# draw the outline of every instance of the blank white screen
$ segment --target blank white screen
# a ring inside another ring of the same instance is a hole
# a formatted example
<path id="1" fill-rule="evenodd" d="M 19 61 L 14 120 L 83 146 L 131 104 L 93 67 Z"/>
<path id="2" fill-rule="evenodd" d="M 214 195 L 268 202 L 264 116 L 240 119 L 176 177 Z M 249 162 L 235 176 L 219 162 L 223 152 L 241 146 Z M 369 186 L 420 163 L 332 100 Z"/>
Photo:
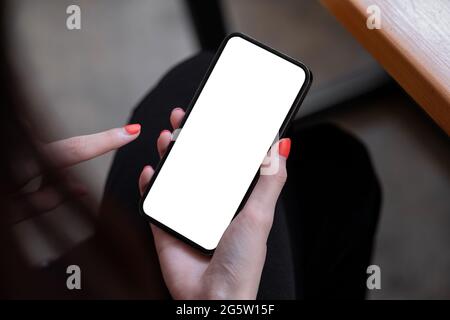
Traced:
<path id="1" fill-rule="evenodd" d="M 223 233 L 231 221 L 263 160 L 291 107 L 305 80 L 305 73 L 302 68 L 238 36 L 229 39 L 167 158 L 152 186 L 144 202 L 144 212 L 151 217 L 206 249 L 210 250 L 216 247 Z"/>

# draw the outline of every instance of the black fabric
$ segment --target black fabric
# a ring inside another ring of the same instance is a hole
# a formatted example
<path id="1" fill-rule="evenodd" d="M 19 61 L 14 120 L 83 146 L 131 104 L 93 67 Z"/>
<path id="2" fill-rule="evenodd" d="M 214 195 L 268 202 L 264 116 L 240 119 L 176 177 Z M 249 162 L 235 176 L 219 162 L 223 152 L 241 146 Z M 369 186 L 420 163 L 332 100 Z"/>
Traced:
<path id="1" fill-rule="evenodd" d="M 364 298 L 366 290 L 366 269 L 369 264 L 379 215 L 381 199 L 381 189 L 366 149 L 358 140 L 335 126 L 328 124 L 323 124 L 289 133 L 293 142 L 287 166 L 288 180 L 282 194 L 284 205 L 292 239 L 297 279 L 297 297 L 310 298 Z"/>
<path id="2" fill-rule="evenodd" d="M 277 206 L 274 222 L 267 244 L 268 248 L 266 261 L 262 276 L 258 298 L 267 299 L 287 299 L 320 297 L 363 298 L 365 291 L 365 271 L 370 260 L 371 250 L 378 217 L 381 191 L 365 148 L 354 138 L 334 126 L 326 124 L 289 132 L 292 142 L 292 150 L 288 162 L 288 181 Z M 138 213 L 139 195 L 138 178 L 143 167 L 148 164 L 155 167 L 159 160 L 155 143 L 162 129 L 170 129 L 169 114 L 174 107 L 187 107 L 206 71 L 213 56 L 208 53 L 201 53 L 175 67 L 164 76 L 158 84 L 142 101 L 134 111 L 129 122 L 142 124 L 142 133 L 136 141 L 120 149 L 115 156 L 106 184 L 104 198 L 113 200 L 134 220 L 136 232 L 148 242 L 149 252 L 154 248 L 152 236 L 147 223 Z M 106 219 L 106 213 L 102 211 L 102 218 Z"/>

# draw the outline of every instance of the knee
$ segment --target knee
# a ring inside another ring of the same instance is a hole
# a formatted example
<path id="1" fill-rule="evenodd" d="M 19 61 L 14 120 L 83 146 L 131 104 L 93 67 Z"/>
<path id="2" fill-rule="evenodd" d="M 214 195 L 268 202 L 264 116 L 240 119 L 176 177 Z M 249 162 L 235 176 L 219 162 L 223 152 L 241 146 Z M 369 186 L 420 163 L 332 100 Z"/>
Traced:
<path id="1" fill-rule="evenodd" d="M 368 151 L 365 145 L 355 136 L 332 124 L 322 124 L 303 130 L 295 134 L 288 166 L 288 179 L 294 179 L 302 182 L 300 187 L 305 189 L 296 191 L 308 194 L 308 199 L 304 199 L 310 205 L 323 212 L 332 219 L 357 220 L 365 224 L 370 221 L 377 221 L 381 202 L 381 187 Z"/>
<path id="2" fill-rule="evenodd" d="M 365 145 L 356 137 L 333 124 L 321 124 L 308 129 L 302 130 L 298 135 L 298 143 L 296 147 L 293 143 L 293 152 L 291 159 L 297 157 L 299 162 L 298 167 L 306 175 L 311 177 L 311 182 L 318 185 L 321 189 L 333 189 L 336 194 L 346 191 L 351 193 L 356 196 L 378 186 L 378 180 L 368 151 Z"/>

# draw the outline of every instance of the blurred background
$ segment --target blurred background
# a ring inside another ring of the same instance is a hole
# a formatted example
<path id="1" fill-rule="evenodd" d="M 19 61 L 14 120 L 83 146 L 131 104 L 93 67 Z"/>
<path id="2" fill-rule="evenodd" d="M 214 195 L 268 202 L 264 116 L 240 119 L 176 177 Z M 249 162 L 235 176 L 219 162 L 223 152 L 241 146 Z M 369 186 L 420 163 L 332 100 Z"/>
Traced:
<path id="1" fill-rule="evenodd" d="M 382 289 L 369 291 L 369 299 L 399 299 L 450 298 L 450 151 L 448 138 L 350 35 L 316 0 L 232 0 L 210 1 L 156 0 L 15 0 L 11 1 L 10 30 L 14 42 L 12 49 L 22 80 L 38 107 L 34 116 L 50 125 L 45 135 L 50 140 L 99 131 L 125 124 L 131 111 L 144 96 L 171 67 L 201 50 L 214 50 L 225 34 L 234 31 L 243 32 L 309 65 L 314 72 L 314 84 L 297 117 L 300 123 L 333 122 L 352 133 L 364 142 L 370 152 L 383 188 L 383 202 L 373 262 L 382 268 Z M 15 226 L 15 232 L 29 258 L 37 264 L 43 264 L 89 236 L 93 231 L 86 227 L 83 233 L 67 234 L 65 243 L 56 248 L 49 245 L 45 238 L 37 234 L 32 221 L 25 221 Z M 75 168 L 99 201 L 101 196 L 112 155 L 108 154 Z M 54 219 L 60 212 L 54 210 L 39 217 L 41 224 L 66 224 L 62 229 L 68 230 L 80 222 L 69 215 L 64 219 Z M 66 25 L 66 8 L 72 4 L 81 6 L 81 30 L 67 30 Z"/>

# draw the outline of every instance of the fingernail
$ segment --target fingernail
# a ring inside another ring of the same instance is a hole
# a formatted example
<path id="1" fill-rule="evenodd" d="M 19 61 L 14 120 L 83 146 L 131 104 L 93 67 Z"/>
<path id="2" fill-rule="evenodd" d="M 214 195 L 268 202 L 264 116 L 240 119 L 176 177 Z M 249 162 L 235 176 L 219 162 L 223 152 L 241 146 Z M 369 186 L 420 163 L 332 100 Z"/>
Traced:
<path id="1" fill-rule="evenodd" d="M 126 125 L 124 128 L 129 135 L 134 135 L 141 131 L 141 125 L 139 124 L 128 124 L 130 125 Z"/>
<path id="2" fill-rule="evenodd" d="M 289 155 L 291 146 L 291 139 L 289 138 L 283 138 L 283 139 L 279 141 L 279 154 L 287 159 Z"/>
<path id="3" fill-rule="evenodd" d="M 179 107 L 175 107 L 177 108 L 174 108 L 172 112 L 177 110 L 181 111 L 185 111 L 181 108 Z"/>
<path id="4" fill-rule="evenodd" d="M 160 137 L 163 133 L 167 133 L 171 134 L 171 132 L 170 131 L 165 129 L 166 130 L 162 130 L 160 133 Z"/>

